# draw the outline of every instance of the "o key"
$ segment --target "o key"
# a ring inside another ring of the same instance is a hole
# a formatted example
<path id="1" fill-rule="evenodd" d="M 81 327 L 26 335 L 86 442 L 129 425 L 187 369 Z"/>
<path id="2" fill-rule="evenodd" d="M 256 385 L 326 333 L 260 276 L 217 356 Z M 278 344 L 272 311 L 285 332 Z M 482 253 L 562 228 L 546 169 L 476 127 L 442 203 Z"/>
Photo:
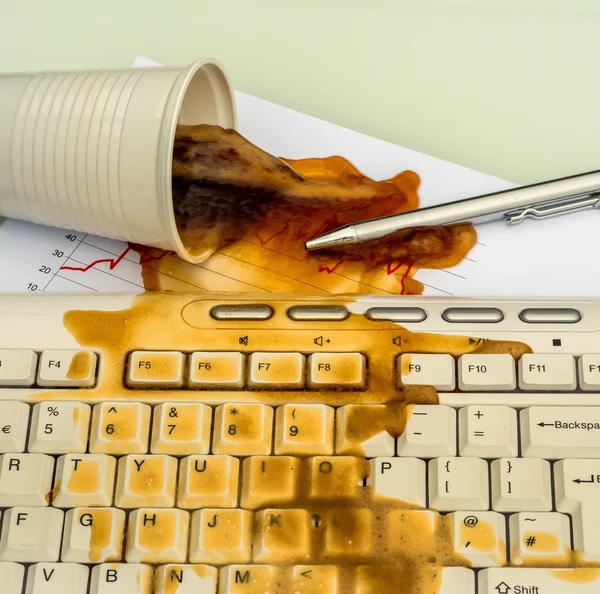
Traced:
<path id="1" fill-rule="evenodd" d="M 129 364 L 127 376 L 127 384 L 131 387 L 180 387 L 183 383 L 183 371 L 184 355 L 179 352 L 141 351 L 136 351 L 131 354 Z"/>
<path id="2" fill-rule="evenodd" d="M 351 389 L 361 389 L 365 386 L 366 374 L 366 366 L 365 357 L 359 353 L 313 353 L 309 358 L 309 383 L 312 388 L 336 388 L 340 386 Z"/>

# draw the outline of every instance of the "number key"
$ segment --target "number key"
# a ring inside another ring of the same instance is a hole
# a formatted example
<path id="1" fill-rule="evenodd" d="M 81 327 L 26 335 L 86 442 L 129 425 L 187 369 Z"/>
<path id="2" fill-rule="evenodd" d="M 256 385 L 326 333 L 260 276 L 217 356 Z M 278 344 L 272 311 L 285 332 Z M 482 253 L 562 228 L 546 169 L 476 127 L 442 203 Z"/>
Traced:
<path id="1" fill-rule="evenodd" d="M 90 453 L 126 454 L 131 453 L 146 453 L 148 449 L 148 442 L 150 418 L 150 406 L 139 402 L 105 402 L 94 406 L 90 442 Z"/>
<path id="2" fill-rule="evenodd" d="M 334 411 L 332 407 L 321 404 L 286 404 L 278 408 L 276 414 L 275 454 L 318 455 L 333 455 L 333 437 Z"/>
<path id="3" fill-rule="evenodd" d="M 86 451 L 91 408 L 88 404 L 73 402 L 44 401 L 35 405 L 33 412 L 31 433 L 29 439 L 29 451 L 52 454 L 72 453 L 82 453 Z"/>
<path id="4" fill-rule="evenodd" d="M 180 455 L 197 454 L 208 454 L 210 445 L 210 435 L 212 416 L 212 411 L 209 406 L 198 403 L 164 403 L 154 408 L 154 418 L 151 449 L 152 454 L 176 454 Z"/>
<path id="5" fill-rule="evenodd" d="M 273 408 L 257 403 L 247 404 L 227 404 L 217 407 L 215 415 L 215 432 L 213 440 L 213 453 L 218 454 L 241 455 L 267 455 L 271 453 L 273 413 Z"/>

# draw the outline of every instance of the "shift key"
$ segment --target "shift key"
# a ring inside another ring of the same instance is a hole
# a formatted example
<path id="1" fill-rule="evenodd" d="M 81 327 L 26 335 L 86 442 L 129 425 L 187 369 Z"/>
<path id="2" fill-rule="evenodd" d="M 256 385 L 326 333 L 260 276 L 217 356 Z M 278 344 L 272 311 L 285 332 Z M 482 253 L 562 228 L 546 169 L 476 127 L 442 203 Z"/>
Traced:
<path id="1" fill-rule="evenodd" d="M 600 590 L 600 569 L 583 568 L 565 569 L 518 568 L 489 568 L 478 572 L 478 594 L 597 594 Z"/>
<path id="2" fill-rule="evenodd" d="M 550 459 L 571 458 L 600 458 L 600 407 L 531 407 L 520 411 L 522 456 L 527 457 L 538 457 Z"/>

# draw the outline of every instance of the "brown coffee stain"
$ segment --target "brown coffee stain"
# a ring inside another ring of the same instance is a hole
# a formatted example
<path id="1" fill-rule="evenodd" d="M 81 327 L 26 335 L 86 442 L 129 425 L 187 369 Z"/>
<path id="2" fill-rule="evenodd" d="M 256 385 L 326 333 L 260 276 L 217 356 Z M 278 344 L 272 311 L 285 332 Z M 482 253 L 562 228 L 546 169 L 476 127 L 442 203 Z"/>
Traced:
<path id="1" fill-rule="evenodd" d="M 309 516 L 310 563 L 338 567 L 341 594 L 353 593 L 359 580 L 366 584 L 363 591 L 396 592 L 398 583 L 406 584 L 407 594 L 434 594 L 439 591 L 442 567 L 469 566 L 469 561 L 454 551 L 450 519 L 432 511 L 427 513 L 401 501 L 376 496 L 364 483 L 369 471 L 361 444 L 381 431 L 400 436 L 414 404 L 439 403 L 436 390 L 428 386 L 398 386 L 398 357 L 403 353 L 448 353 L 456 357 L 466 353 L 509 353 L 517 360 L 532 349 L 520 342 L 488 340 L 483 337 L 456 336 L 413 332 L 391 322 L 377 322 L 353 313 L 346 320 L 333 323 L 315 322 L 305 325 L 290 321 L 285 312 L 292 305 L 336 304 L 350 306 L 355 296 L 337 296 L 324 299 L 295 296 L 282 299 L 276 297 L 236 296 L 236 303 L 261 303 L 273 307 L 275 315 L 262 322 L 219 322 L 210 317 L 210 309 L 228 299 L 186 294 L 145 293 L 136 297 L 129 308 L 118 311 L 68 311 L 64 317 L 65 326 L 82 347 L 101 349 L 105 369 L 97 387 L 86 391 L 87 400 L 117 401 L 176 402 L 197 401 L 239 408 L 249 402 L 271 405 L 317 402 L 346 407 L 346 425 L 341 429 L 355 456 L 319 456 L 296 458 L 293 465 L 299 469 L 293 498 L 273 498 L 253 510 L 252 528 L 243 538 L 258 540 L 256 517 L 266 509 L 304 510 Z M 326 335 L 331 341 L 318 348 L 323 353 L 347 352 L 348 345 L 367 358 L 368 378 L 363 390 L 289 390 L 181 389 L 163 390 L 126 388 L 126 354 L 136 350 L 212 351 L 257 352 L 300 352 L 308 355 L 315 352 L 314 336 Z M 209 563 L 247 562 L 235 554 L 222 556 L 232 545 L 231 535 L 241 518 L 232 515 L 220 536 L 202 529 L 203 537 L 208 537 L 211 553 L 193 561 Z M 271 562 L 282 572 L 281 593 L 294 581 L 285 562 L 277 562 Z M 72 397 L 70 391 L 43 393 L 43 399 Z M 215 510 L 204 519 L 209 522 L 215 514 L 231 514 L 237 510 Z M 323 460 L 340 468 L 324 474 Z M 281 477 L 273 477 L 272 484 L 276 487 Z"/>
<path id="2" fill-rule="evenodd" d="M 93 516 L 92 522 L 90 526 L 90 533 L 89 558 L 90 562 L 96 563 L 103 559 L 103 553 L 106 548 L 110 547 L 113 522 L 115 519 L 115 510 L 107 509 L 85 509 L 80 511 L 79 518 L 84 514 L 88 513 Z M 120 559 L 120 553 L 117 553 L 117 559 L 114 560 Z M 114 559 L 105 559 L 109 561 Z"/>
<path id="3" fill-rule="evenodd" d="M 89 377 L 93 360 L 92 353 L 88 351 L 79 351 L 73 356 L 66 376 L 68 380 L 84 380 Z"/>
<path id="4" fill-rule="evenodd" d="M 119 462 L 119 466 L 117 486 L 116 505 L 120 507 L 170 507 L 174 504 L 177 472 L 177 462 L 175 458 L 163 455 L 155 455 L 143 456 L 132 455 L 122 457 Z"/>
<path id="5" fill-rule="evenodd" d="M 413 277 L 418 268 L 445 268 L 457 265 L 475 245 L 476 233 L 471 224 L 463 224 L 402 230 L 366 244 L 309 253 L 303 247 L 307 240 L 344 225 L 367 219 L 410 211 L 419 207 L 418 189 L 421 181 L 416 172 L 404 171 L 388 179 L 376 181 L 366 176 L 347 160 L 339 156 L 297 160 L 277 158 L 258 148 L 235 131 L 209 125 L 178 126 L 173 153 L 173 200 L 179 234 L 188 251 L 199 259 L 199 265 L 184 262 L 170 253 L 135 245 L 130 246 L 140 253 L 144 285 L 149 290 L 204 290 L 242 292 L 321 293 L 370 293 L 421 294 L 424 286 Z"/>
<path id="6" fill-rule="evenodd" d="M 209 592 L 211 586 L 216 585 L 217 579 L 217 569 L 203 565 L 185 565 L 169 564 L 165 573 L 163 581 L 155 584 L 157 588 L 160 583 L 162 585 L 164 594 L 177 594 L 180 586 L 187 589 L 192 589 L 192 585 L 200 594 L 205 589 Z M 190 587 L 190 572 L 196 576 L 193 583 Z M 183 571 L 183 582 L 178 581 Z"/>
<path id="7" fill-rule="evenodd" d="M 211 455 L 207 456 L 201 455 L 184 458 L 180 464 L 177 506 L 186 509 L 195 509 L 208 507 L 215 508 L 235 508 L 238 500 L 239 466 L 239 459 L 228 456 Z"/>
<path id="8" fill-rule="evenodd" d="M 600 580 L 600 569 L 587 567 L 588 568 L 578 568 L 563 570 L 552 571 L 551 575 L 564 582 L 583 584 L 586 583 L 590 583 L 596 580 Z"/>
<path id="9" fill-rule="evenodd" d="M 72 471 L 67 485 L 67 489 L 70 494 L 75 494 L 86 495 L 99 492 L 101 490 L 100 471 L 101 466 L 99 460 L 84 460 L 78 464 L 77 469 Z"/>

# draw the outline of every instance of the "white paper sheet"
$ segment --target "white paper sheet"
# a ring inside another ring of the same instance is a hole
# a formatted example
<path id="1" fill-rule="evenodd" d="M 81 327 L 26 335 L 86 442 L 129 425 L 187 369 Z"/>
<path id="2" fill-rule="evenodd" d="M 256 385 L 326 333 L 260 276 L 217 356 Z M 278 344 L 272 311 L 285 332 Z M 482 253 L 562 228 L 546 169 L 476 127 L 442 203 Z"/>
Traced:
<path id="1" fill-rule="evenodd" d="M 510 227 L 501 222 L 482 225 L 477 228 L 479 241 L 463 263 L 449 270 L 420 270 L 415 277 L 425 284 L 425 295 L 505 296 L 595 296 L 600 290 L 596 254 L 600 252 L 600 213 L 590 212 L 542 222 L 527 222 L 517 227 Z M 261 148 L 278 156 L 289 158 L 323 157 L 336 154 L 347 158 L 365 174 L 376 179 L 388 178 L 405 169 L 416 171 L 423 181 L 419 192 L 422 206 L 439 203 L 513 187 L 511 183 L 344 128 L 240 92 L 236 92 L 240 133 Z M 138 256 L 122 242 L 10 220 L 0 227 L 0 291 L 137 291 L 143 288 Z M 139 56 L 135 66 L 151 66 L 157 63 Z M 209 281 L 200 290 L 211 290 Z M 181 289 L 186 288 L 186 279 L 182 278 Z"/>

